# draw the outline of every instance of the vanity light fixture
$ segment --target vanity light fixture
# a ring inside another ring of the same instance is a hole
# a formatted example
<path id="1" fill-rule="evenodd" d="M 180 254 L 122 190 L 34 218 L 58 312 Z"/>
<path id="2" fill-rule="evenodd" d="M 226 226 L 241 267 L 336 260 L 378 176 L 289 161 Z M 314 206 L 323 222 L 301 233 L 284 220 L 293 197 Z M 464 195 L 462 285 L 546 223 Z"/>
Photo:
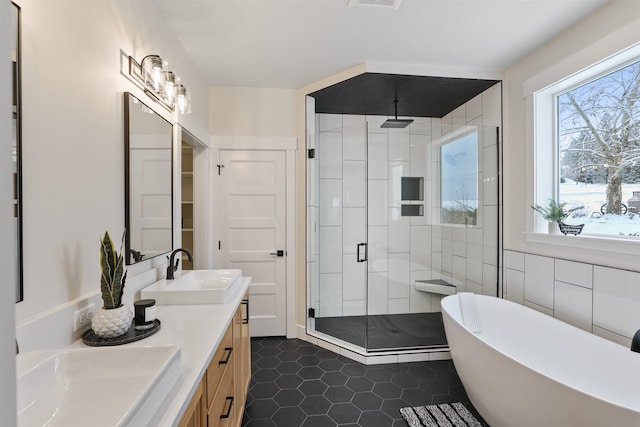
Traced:
<path id="1" fill-rule="evenodd" d="M 191 111 L 191 97 L 190 93 L 185 86 L 180 83 L 180 78 L 171 71 L 164 68 L 168 64 L 158 55 L 146 55 L 139 63 L 133 57 L 129 56 L 129 75 L 133 81 L 139 84 L 146 94 L 155 100 L 168 110 L 173 112 L 178 104 L 178 110 L 180 114 L 189 114 Z"/>

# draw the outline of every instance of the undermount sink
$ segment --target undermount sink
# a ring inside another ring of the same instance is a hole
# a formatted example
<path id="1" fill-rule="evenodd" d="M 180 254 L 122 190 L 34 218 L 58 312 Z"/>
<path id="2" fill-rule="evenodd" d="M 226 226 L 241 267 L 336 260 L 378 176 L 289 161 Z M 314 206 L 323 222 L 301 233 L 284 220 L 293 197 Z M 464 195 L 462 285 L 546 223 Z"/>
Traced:
<path id="1" fill-rule="evenodd" d="M 99 426 L 148 426 L 161 411 L 162 404 L 181 375 L 181 349 L 174 345 L 146 347 L 127 346 L 42 350 L 18 354 L 17 359 L 18 426 L 78 426 L 82 425 Z"/>
<path id="2" fill-rule="evenodd" d="M 142 298 L 154 298 L 158 304 L 201 304 L 226 303 L 235 295 L 241 284 L 242 271 L 238 269 L 219 269 L 217 270 L 196 270 L 182 273 L 182 275 L 172 280 L 163 279 L 141 290 Z"/>

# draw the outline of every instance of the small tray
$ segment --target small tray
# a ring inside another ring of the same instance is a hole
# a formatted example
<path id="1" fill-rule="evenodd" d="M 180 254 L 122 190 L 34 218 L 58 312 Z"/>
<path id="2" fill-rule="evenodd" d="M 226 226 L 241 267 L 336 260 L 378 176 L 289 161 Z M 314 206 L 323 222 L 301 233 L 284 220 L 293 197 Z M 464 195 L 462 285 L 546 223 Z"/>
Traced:
<path id="1" fill-rule="evenodd" d="M 104 338 L 100 337 L 91 329 L 84 333 L 82 337 L 83 342 L 87 345 L 96 347 L 103 346 L 113 346 L 125 344 L 140 340 L 155 334 L 160 328 L 161 324 L 160 320 L 155 319 L 152 327 L 144 330 L 136 330 L 133 323 L 127 332 L 120 336 L 112 338 Z"/>

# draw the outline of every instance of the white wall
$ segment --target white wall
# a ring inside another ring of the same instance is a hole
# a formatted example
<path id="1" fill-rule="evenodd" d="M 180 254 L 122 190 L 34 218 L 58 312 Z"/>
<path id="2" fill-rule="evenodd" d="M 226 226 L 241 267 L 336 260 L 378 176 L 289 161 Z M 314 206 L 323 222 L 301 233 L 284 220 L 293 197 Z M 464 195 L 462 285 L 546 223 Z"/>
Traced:
<path id="1" fill-rule="evenodd" d="M 533 222 L 534 217 L 530 204 L 534 203 L 533 192 L 535 181 L 533 174 L 533 142 L 530 135 L 531 111 L 527 111 L 527 100 L 523 95 L 523 90 L 532 87 L 542 88 L 555 82 L 640 41 L 637 30 L 640 25 L 640 2 L 633 0 L 622 0 L 611 3 L 598 12 L 569 30 L 548 44 L 506 70 L 504 86 L 505 100 L 504 172 L 505 216 L 505 249 L 509 249 L 637 270 L 637 256 L 627 255 L 623 253 L 613 254 L 579 247 L 570 249 L 557 245 L 528 242 L 526 234 L 528 222 Z"/>
<path id="2" fill-rule="evenodd" d="M 0 206 L 4 207 L 0 212 L 0 241 L 0 270 L 4 276 L 0 288 L 0 349 L 0 419 L 2 423 L 10 426 L 16 424 L 15 371 L 15 351 L 14 342 L 15 332 L 14 328 L 15 320 L 14 314 L 15 288 L 12 280 L 15 276 L 15 251 L 13 241 L 7 236 L 13 236 L 13 225 L 12 210 L 7 208 L 13 205 L 12 182 L 12 161 L 10 156 L 12 143 L 10 112 L 11 89 L 9 61 L 4 61 L 0 73 L 0 131 L 0 189 Z M 9 51 L 10 40 L 9 29 L 9 9 L 11 2 L 0 2 L 0 53 Z"/>
<path id="3" fill-rule="evenodd" d="M 529 205 L 534 202 L 533 197 L 535 183 L 534 170 L 531 97 L 525 98 L 532 90 L 540 89 L 610 56 L 640 41 L 640 3 L 635 0 L 622 0 L 613 2 L 508 69 L 505 75 L 504 198 L 505 231 L 504 240 L 505 255 L 504 290 L 506 298 L 526 305 L 614 341 L 627 345 L 636 329 L 640 328 L 640 294 L 637 290 L 640 277 L 636 248 L 632 247 L 634 253 L 612 252 L 603 249 L 606 245 L 585 245 L 575 238 L 568 244 L 569 237 L 560 236 L 555 239 L 535 239 L 526 232 L 532 231 L 534 218 Z"/>
<path id="4" fill-rule="evenodd" d="M 130 91 L 172 122 L 177 119 L 142 93 L 120 70 L 126 70 L 126 54 L 139 59 L 148 54 L 160 54 L 192 92 L 192 115 L 178 119 L 194 134 L 208 141 L 208 89 L 204 80 L 155 11 L 151 1 L 101 0 L 93 1 L 53 0 L 47 1 L 21 0 L 23 23 L 23 189 L 24 211 L 24 301 L 16 305 L 19 341 L 24 351 L 47 346 L 62 346 L 78 338 L 72 331 L 72 311 L 90 299 L 100 306 L 98 248 L 100 235 L 107 229 L 117 237 L 124 229 L 124 182 L 123 91 Z M 139 297 L 139 289 L 159 276 L 164 259 L 156 259 L 130 267 L 124 297 L 127 303 Z"/>

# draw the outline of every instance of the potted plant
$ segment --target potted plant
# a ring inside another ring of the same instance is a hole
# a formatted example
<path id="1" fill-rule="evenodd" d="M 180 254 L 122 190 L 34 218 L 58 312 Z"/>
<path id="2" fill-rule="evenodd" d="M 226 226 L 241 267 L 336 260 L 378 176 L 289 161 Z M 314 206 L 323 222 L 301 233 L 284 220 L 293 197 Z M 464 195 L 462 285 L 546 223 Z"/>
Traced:
<path id="1" fill-rule="evenodd" d="M 122 304 L 122 299 L 126 277 L 126 273 L 124 270 L 124 258 L 122 250 L 124 242 L 125 234 L 123 233 L 122 240 L 119 253 L 115 250 L 113 242 L 108 232 L 106 232 L 100 242 L 100 257 L 101 275 L 100 286 L 103 306 L 92 319 L 92 330 L 99 336 L 103 338 L 113 338 L 126 333 L 131 325 L 133 314 L 130 308 Z"/>
<path id="2" fill-rule="evenodd" d="M 566 203 L 559 203 L 553 199 L 549 199 L 547 208 L 539 205 L 531 205 L 531 208 L 541 214 L 545 220 L 549 221 L 549 234 L 558 234 L 558 225 L 572 213 L 583 208 L 583 206 L 579 206 L 569 209 L 565 209 Z"/>

